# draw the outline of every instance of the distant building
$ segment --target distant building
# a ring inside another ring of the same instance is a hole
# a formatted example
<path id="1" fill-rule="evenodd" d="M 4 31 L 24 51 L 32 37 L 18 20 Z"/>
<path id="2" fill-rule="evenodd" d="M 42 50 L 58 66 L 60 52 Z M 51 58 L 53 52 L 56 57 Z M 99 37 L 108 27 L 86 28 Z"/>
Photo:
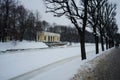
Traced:
<path id="1" fill-rule="evenodd" d="M 37 41 L 44 42 L 60 42 L 60 34 L 48 32 L 37 32 Z"/>

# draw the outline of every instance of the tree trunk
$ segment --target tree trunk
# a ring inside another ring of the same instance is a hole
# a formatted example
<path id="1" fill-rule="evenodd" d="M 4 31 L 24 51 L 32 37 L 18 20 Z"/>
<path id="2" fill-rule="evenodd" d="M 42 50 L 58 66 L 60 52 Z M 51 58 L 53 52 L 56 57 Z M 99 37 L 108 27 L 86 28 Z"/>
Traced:
<path id="1" fill-rule="evenodd" d="M 83 22 L 82 29 L 83 30 L 79 31 L 80 38 L 81 48 L 81 54 L 82 60 L 86 59 L 86 55 L 85 46 L 85 30 L 87 23 L 87 12 L 88 0 L 84 0 L 83 4 L 84 2 L 84 15 Z"/>
<path id="2" fill-rule="evenodd" d="M 24 31 L 22 31 L 18 34 L 20 35 L 18 36 L 20 41 L 22 41 L 24 36 Z"/>
<path id="3" fill-rule="evenodd" d="M 102 51 L 104 51 L 104 46 L 103 35 L 102 31 L 100 31 L 100 32 L 101 44 Z"/>
<path id="4" fill-rule="evenodd" d="M 109 38 L 109 48 L 111 48 L 111 40 Z"/>
<path id="5" fill-rule="evenodd" d="M 107 36 L 105 42 L 106 40 L 106 49 L 108 49 L 108 39 Z"/>
<path id="6" fill-rule="evenodd" d="M 96 25 L 94 26 L 93 27 L 94 36 L 95 40 L 95 44 L 96 54 L 100 53 L 99 52 L 99 41 L 96 31 Z"/>
<path id="7" fill-rule="evenodd" d="M 114 47 L 114 41 L 112 39 L 112 47 Z"/>
<path id="8" fill-rule="evenodd" d="M 96 34 L 95 38 L 95 42 L 96 48 L 96 54 L 100 53 L 99 52 L 99 38 Z"/>
<path id="9" fill-rule="evenodd" d="M 81 56 L 82 60 L 86 59 L 86 55 L 85 46 L 85 36 L 83 32 L 81 32 L 81 34 L 79 30 L 80 42 L 80 44 L 81 48 L 80 46 L 81 50 Z"/>

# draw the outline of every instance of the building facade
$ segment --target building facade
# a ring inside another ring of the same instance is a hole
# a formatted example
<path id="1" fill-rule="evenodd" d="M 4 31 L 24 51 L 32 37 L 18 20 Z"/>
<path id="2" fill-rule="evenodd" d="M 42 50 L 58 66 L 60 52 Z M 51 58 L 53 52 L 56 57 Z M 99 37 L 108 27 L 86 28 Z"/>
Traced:
<path id="1" fill-rule="evenodd" d="M 60 34 L 48 32 L 37 32 L 37 41 L 44 42 L 60 42 Z"/>

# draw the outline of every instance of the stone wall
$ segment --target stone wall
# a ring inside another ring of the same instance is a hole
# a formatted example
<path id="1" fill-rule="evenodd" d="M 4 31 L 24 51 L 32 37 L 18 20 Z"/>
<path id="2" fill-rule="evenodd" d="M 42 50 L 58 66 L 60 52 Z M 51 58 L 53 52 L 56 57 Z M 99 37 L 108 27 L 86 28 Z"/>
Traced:
<path id="1" fill-rule="evenodd" d="M 84 64 L 85 65 L 79 66 L 81 67 L 78 72 L 78 73 L 74 75 L 74 77 L 70 80 L 120 80 L 120 49 L 113 49 L 106 51 L 98 57 L 97 57 L 94 59 Z"/>

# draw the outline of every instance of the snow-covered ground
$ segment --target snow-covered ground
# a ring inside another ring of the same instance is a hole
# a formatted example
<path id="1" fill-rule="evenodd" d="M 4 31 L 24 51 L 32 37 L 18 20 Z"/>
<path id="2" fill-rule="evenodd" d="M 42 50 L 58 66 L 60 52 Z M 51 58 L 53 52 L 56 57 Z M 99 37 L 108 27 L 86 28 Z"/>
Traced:
<path id="1" fill-rule="evenodd" d="M 80 54 L 80 48 L 78 44 L 74 44 L 74 46 L 66 46 L 54 48 L 35 49 L 30 50 L 30 49 L 28 50 L 9 52 L 3 53 L 5 54 L 0 54 L 0 80 L 5 80 L 10 79 L 28 72 L 28 73 L 34 71 L 34 70 L 42 68 L 46 66 L 47 64 L 48 68 L 49 69 L 43 71 L 42 73 L 37 72 L 37 75 L 33 76 L 32 77 L 30 80 L 68 80 L 76 73 L 80 66 L 80 64 L 85 64 L 83 63 L 87 61 L 81 61 Z M 86 60 L 90 60 L 96 56 L 98 56 L 99 55 L 95 55 L 94 48 L 94 44 L 86 44 L 87 56 L 88 59 Z M 56 62 L 58 62 L 67 59 L 71 58 L 69 61 L 64 62 L 60 64 L 49 68 L 49 65 L 56 64 Z M 31 43 L 33 47 L 31 48 L 39 48 L 34 46 L 37 44 L 39 44 L 38 43 L 33 42 Z M 24 46 L 26 46 L 26 50 L 27 49 L 27 43 L 29 42 L 24 42 L 25 45 L 22 45 L 22 48 L 24 48 Z M 45 45 L 44 43 L 40 43 L 40 44 Z M 72 59 L 72 57 L 77 57 L 73 59 Z M 0 46 L 0 47 L 2 51 L 1 44 Z M 4 44 L 6 44 L 5 42 Z M 9 44 L 8 42 L 7 44 Z M 30 47 L 29 45 L 28 47 Z M 24 80 L 23 78 L 22 80 Z M 27 80 L 26 78 L 25 80 Z"/>
<path id="2" fill-rule="evenodd" d="M 23 42 L 15 41 L 11 41 L 9 42 L 0 42 L 0 51 L 4 51 L 14 49 L 27 49 L 40 48 L 44 48 L 48 47 L 48 46 L 41 42 L 29 41 L 21 41 Z"/>

